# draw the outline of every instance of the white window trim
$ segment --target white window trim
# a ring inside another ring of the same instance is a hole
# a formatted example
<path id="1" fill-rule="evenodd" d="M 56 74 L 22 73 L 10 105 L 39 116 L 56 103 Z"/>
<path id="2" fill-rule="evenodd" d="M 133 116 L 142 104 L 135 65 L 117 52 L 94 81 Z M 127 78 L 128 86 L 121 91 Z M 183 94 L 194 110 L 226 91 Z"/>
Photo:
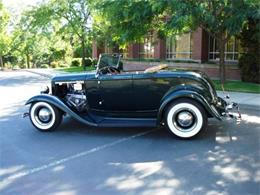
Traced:
<path id="1" fill-rule="evenodd" d="M 191 35 L 192 37 L 191 32 L 189 38 L 190 51 L 182 52 L 172 52 L 172 48 L 173 44 L 172 43 L 168 45 L 170 45 L 170 47 L 167 47 L 168 46 L 166 42 L 166 59 L 167 60 L 192 60 L 192 51 L 191 44 L 192 46 L 191 41 L 192 41 L 191 39 Z M 173 56 L 177 56 L 179 54 L 189 54 L 189 58 L 177 58 Z M 168 38 L 172 38 L 173 37 L 168 37 L 167 39 L 166 37 L 166 41 L 168 40 Z M 172 56 L 173 57 L 168 57 L 168 56 Z M 167 50 L 169 51 L 171 52 L 167 52 Z"/>
<path id="2" fill-rule="evenodd" d="M 239 60 L 234 58 L 236 57 L 234 56 L 239 55 L 239 52 L 237 51 L 235 51 L 236 41 L 235 39 L 235 43 L 233 45 L 232 52 L 228 52 L 226 51 L 227 49 L 227 42 L 225 45 L 225 54 L 224 52 L 225 57 L 225 61 L 230 62 L 236 62 Z M 217 39 L 213 38 L 214 42 L 213 40 L 213 51 L 210 51 L 210 39 L 212 38 L 209 34 L 208 49 L 208 60 L 214 62 L 219 61 L 219 58 L 215 58 L 215 57 L 218 53 L 219 56 L 219 52 L 216 52 L 216 40 Z M 232 59 L 227 59 L 227 55 L 229 54 L 233 54 L 232 57 Z M 210 58 L 211 54 L 213 55 L 213 58 Z"/>

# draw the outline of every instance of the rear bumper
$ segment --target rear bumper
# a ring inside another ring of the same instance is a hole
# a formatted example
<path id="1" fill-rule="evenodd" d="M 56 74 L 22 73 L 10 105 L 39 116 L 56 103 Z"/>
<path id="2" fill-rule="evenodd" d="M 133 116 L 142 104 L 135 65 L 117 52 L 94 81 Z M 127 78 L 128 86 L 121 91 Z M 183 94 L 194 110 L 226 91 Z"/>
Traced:
<path id="1" fill-rule="evenodd" d="M 241 115 L 239 109 L 239 105 L 237 103 L 230 101 L 229 96 L 226 101 L 220 97 L 218 97 L 218 101 L 216 105 L 214 106 L 215 108 L 221 116 L 223 118 L 231 118 L 236 120 L 239 121 L 241 120 Z"/>

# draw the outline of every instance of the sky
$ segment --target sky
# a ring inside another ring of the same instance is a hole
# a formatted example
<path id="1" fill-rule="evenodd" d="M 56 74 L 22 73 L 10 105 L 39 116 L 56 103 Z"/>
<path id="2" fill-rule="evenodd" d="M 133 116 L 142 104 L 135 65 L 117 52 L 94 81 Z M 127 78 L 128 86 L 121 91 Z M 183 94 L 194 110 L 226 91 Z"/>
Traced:
<path id="1" fill-rule="evenodd" d="M 2 0 L 3 4 L 7 7 L 10 8 L 14 7 L 18 7 L 20 5 L 23 7 L 25 7 L 29 5 L 36 5 L 39 0 Z"/>
<path id="2" fill-rule="evenodd" d="M 33 6 L 37 5 L 37 3 L 44 1 L 42 0 L 2 0 L 4 7 L 6 7 L 9 11 L 11 14 L 16 16 L 21 14 L 23 10 L 24 11 L 27 8 L 31 6 Z"/>
<path id="3" fill-rule="evenodd" d="M 8 32 L 11 32 L 13 28 L 13 24 L 16 24 L 19 20 L 22 12 L 27 9 L 31 7 L 29 6 L 34 6 L 38 4 L 39 2 L 43 2 L 45 0 L 2 0 L 4 6 L 8 11 L 11 17 L 10 19 L 11 21 L 8 28 Z"/>

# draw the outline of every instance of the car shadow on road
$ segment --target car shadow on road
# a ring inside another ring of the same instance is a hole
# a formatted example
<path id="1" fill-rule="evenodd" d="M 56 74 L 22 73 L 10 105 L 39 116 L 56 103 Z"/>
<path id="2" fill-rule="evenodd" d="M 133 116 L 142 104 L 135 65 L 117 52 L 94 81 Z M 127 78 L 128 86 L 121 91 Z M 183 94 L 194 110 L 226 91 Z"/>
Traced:
<path id="1" fill-rule="evenodd" d="M 29 177 L 21 178 L 8 185 L 4 192 L 11 194 L 21 191 L 29 191 L 34 188 L 36 193 L 67 193 L 84 194 L 87 190 L 88 194 L 258 194 L 259 190 L 258 186 L 260 179 L 258 152 L 257 147 L 252 147 L 259 142 L 259 125 L 257 121 L 248 120 L 236 125 L 233 121 L 220 122 L 216 120 L 209 120 L 208 129 L 195 138 L 188 140 L 179 139 L 161 127 L 147 134 L 106 148 L 98 151 L 89 156 L 83 156 L 51 167 Z M 39 144 L 30 147 L 43 147 L 35 150 L 41 154 L 34 154 L 34 157 L 51 157 L 47 163 L 57 160 L 52 155 L 58 153 L 67 156 L 73 155 L 72 145 L 77 152 L 84 152 L 84 148 L 92 149 L 109 142 L 134 135 L 141 132 L 149 131 L 151 128 L 94 128 L 86 126 L 67 116 L 56 132 L 46 133 L 37 132 L 32 126 L 27 123 L 25 135 L 27 141 L 32 139 Z M 9 168 L 16 167 L 16 171 L 6 175 L 4 177 L 19 173 L 28 167 L 18 162 L 16 165 L 10 163 Z M 26 182 L 29 185 L 21 185 Z"/>

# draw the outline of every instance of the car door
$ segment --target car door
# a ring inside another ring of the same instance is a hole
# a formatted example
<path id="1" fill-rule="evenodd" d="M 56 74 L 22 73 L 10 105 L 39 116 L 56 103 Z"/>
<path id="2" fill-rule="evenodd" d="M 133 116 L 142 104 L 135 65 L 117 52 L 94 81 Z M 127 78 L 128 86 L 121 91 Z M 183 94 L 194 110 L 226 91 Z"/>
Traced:
<path id="1" fill-rule="evenodd" d="M 100 95 L 100 101 L 98 102 L 99 106 L 99 110 L 101 110 L 109 112 L 124 112 L 131 111 L 133 110 L 132 106 L 134 102 L 133 98 L 132 77 L 134 75 L 127 73 L 123 74 L 112 74 L 98 75 L 97 81 L 98 85 L 98 92 Z"/>

